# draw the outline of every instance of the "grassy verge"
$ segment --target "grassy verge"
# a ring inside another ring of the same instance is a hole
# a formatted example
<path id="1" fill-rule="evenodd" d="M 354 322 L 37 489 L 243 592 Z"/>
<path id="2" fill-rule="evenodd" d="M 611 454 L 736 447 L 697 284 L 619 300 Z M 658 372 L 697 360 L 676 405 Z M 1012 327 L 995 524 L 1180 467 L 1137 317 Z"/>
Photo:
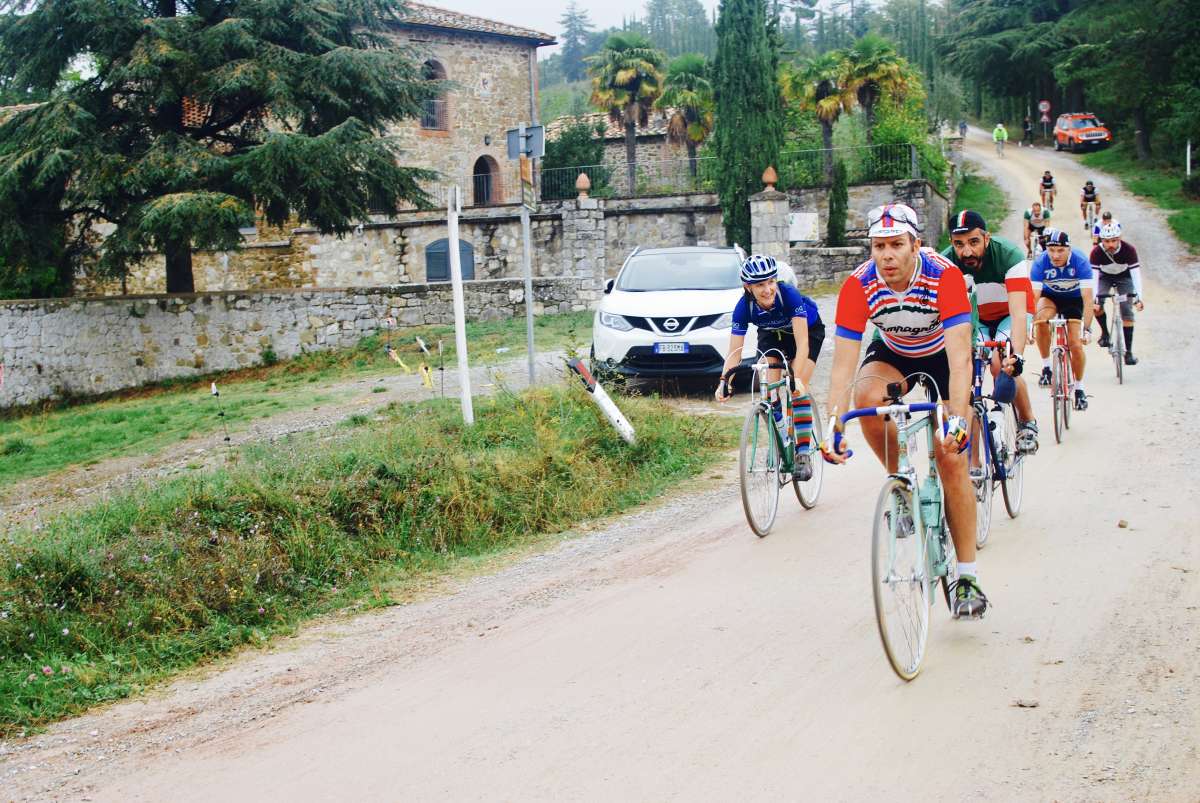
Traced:
<path id="1" fill-rule="evenodd" d="M 138 389 L 106 400 L 57 407 L 0 421 L 0 486 L 26 478 L 45 475 L 68 466 L 93 463 L 105 458 L 153 453 L 194 435 L 206 434 L 226 424 L 234 431 L 248 427 L 254 420 L 331 402 L 357 391 L 331 392 L 321 385 L 352 377 L 377 377 L 380 392 L 403 370 L 386 355 L 385 346 L 390 342 L 411 370 L 416 370 L 422 359 L 415 337 L 420 336 L 432 347 L 444 340 L 446 364 L 453 365 L 456 358 L 452 326 L 433 326 L 407 330 L 401 334 L 368 336 L 353 349 L 310 353 L 290 360 L 219 376 L 221 395 L 220 405 L 208 392 L 210 377 L 172 382 Z M 521 319 L 468 324 L 468 351 L 473 364 L 493 363 L 525 355 L 525 320 Z M 577 347 L 590 337 L 591 312 L 538 317 L 535 321 L 535 341 L 539 350 Z"/>
<path id="2" fill-rule="evenodd" d="M 249 453 L 241 465 L 135 490 L 126 496 L 56 520 L 41 531 L 17 531 L 0 548 L 0 737 L 136 692 L 142 686 L 246 644 L 259 644 L 316 614 L 349 607 L 393 604 L 388 590 L 407 577 L 422 574 L 634 505 L 699 472 L 733 441 L 728 420 L 675 414 L 655 399 L 625 398 L 620 403 L 639 433 L 635 447 L 622 443 L 584 394 L 575 385 L 477 400 L 477 424 L 463 428 L 456 403 L 439 401 L 389 406 L 375 419 L 341 430 L 335 440 L 300 439 Z"/>
<path id="3" fill-rule="evenodd" d="M 958 186 L 952 213 L 966 209 L 970 209 L 980 213 L 993 231 L 998 230 L 1002 221 L 1006 218 L 1010 210 L 1006 197 L 994 180 L 978 174 L 966 172 Z M 942 250 L 949 245 L 949 233 L 944 232 L 938 245 L 938 251 Z"/>
<path id="4" fill-rule="evenodd" d="M 1170 169 L 1157 165 L 1146 165 L 1137 161 L 1131 152 L 1118 146 L 1082 156 L 1081 161 L 1085 166 L 1106 172 L 1119 178 L 1126 189 L 1136 195 L 1148 198 L 1161 208 L 1172 211 L 1168 218 L 1168 223 L 1176 236 L 1194 251 L 1200 248 L 1200 202 L 1186 197 L 1182 191 L 1183 171 L 1177 167 Z"/>

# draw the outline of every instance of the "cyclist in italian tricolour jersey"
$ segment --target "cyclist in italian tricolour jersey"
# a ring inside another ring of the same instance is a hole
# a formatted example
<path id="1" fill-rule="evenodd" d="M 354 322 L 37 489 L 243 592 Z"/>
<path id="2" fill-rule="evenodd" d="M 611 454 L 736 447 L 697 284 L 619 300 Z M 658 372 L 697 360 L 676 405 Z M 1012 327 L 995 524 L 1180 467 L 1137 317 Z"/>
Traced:
<path id="1" fill-rule="evenodd" d="M 979 310 L 979 328 L 976 333 L 977 340 L 1009 340 L 1013 354 L 1004 364 L 1005 371 L 1014 377 L 1016 388 L 1014 407 L 1019 423 L 1017 445 L 1023 454 L 1036 453 L 1038 430 L 1026 384 L 1022 376 L 1029 323 L 1034 310 L 1032 288 L 1029 277 L 1029 266 L 1016 245 L 999 236 L 990 234 L 983 216 L 972 210 L 963 210 L 954 216 L 951 227 L 951 245 L 941 253 L 961 270 L 969 285 L 973 284 Z M 995 377 L 1002 366 L 998 355 L 991 366 Z"/>
<path id="2" fill-rule="evenodd" d="M 1024 221 L 1024 240 L 1026 247 L 1026 256 L 1032 259 L 1035 242 L 1039 242 L 1044 249 L 1043 237 L 1045 228 L 1050 218 L 1050 212 L 1042 207 L 1041 203 L 1035 201 L 1029 209 L 1025 210 L 1023 217 Z"/>
<path id="3" fill-rule="evenodd" d="M 1067 231 L 1052 229 L 1047 233 L 1047 250 L 1034 261 L 1030 271 L 1030 276 L 1036 299 L 1035 338 L 1043 360 L 1043 370 L 1038 384 L 1048 386 L 1051 382 L 1049 321 L 1059 315 L 1067 320 L 1067 338 L 1075 381 L 1074 390 L 1074 407 L 1078 410 L 1087 410 L 1087 399 L 1083 381 L 1086 358 L 1083 347 L 1085 332 L 1090 330 L 1093 313 L 1094 285 L 1094 274 L 1087 256 L 1077 249 L 1072 248 Z"/>
<path id="4" fill-rule="evenodd" d="M 755 254 L 746 258 L 740 271 L 745 292 L 733 309 L 729 351 L 722 373 L 723 377 L 742 361 L 746 335 L 751 324 L 757 328 L 757 350 L 764 354 L 773 351 L 782 352 L 790 364 L 795 383 L 793 391 L 793 422 L 796 435 L 796 453 L 795 477 L 802 482 L 811 479 L 812 400 L 808 389 L 822 345 L 825 331 L 815 302 L 792 286 L 779 281 L 779 266 L 773 257 Z M 715 395 L 719 402 L 727 400 L 727 386 L 723 380 L 718 385 Z M 778 357 L 772 353 L 767 358 L 774 364 L 778 364 Z"/>
<path id="5" fill-rule="evenodd" d="M 1120 306 L 1124 327 L 1125 348 L 1124 361 L 1126 365 L 1136 365 L 1138 361 L 1132 351 L 1134 327 L 1134 306 L 1140 312 L 1145 308 L 1141 299 L 1142 285 L 1140 264 L 1137 252 L 1133 245 L 1122 239 L 1123 231 L 1120 223 L 1113 222 L 1102 227 L 1099 233 L 1100 243 L 1091 250 L 1090 262 L 1098 277 L 1097 296 L 1115 292 L 1126 297 Z M 1098 344 L 1106 349 L 1110 344 L 1106 315 L 1103 307 L 1097 302 L 1094 312 L 1102 334 Z"/>
<path id="6" fill-rule="evenodd" d="M 854 389 L 853 407 L 870 407 L 886 404 L 888 383 L 901 383 L 905 391 L 910 390 L 909 377 L 921 373 L 931 376 L 957 427 L 964 427 L 971 408 L 971 307 L 962 271 L 936 252 L 922 248 L 917 214 L 904 204 L 890 204 L 870 210 L 868 221 L 872 258 L 858 267 L 844 283 L 839 294 L 829 402 L 834 414 L 851 409 L 851 388 L 867 323 L 875 324 L 875 338 L 868 347 Z M 935 456 L 944 487 L 946 516 L 958 558 L 959 577 L 954 586 L 952 613 L 956 618 L 982 616 L 989 604 L 977 581 L 975 496 L 962 444 L 949 436 L 937 442 Z M 895 426 L 876 416 L 860 418 L 863 435 L 885 468 L 892 473 L 898 469 Z M 836 452 L 827 440 L 825 455 L 830 462 L 841 463 L 846 461 L 845 442 Z"/>

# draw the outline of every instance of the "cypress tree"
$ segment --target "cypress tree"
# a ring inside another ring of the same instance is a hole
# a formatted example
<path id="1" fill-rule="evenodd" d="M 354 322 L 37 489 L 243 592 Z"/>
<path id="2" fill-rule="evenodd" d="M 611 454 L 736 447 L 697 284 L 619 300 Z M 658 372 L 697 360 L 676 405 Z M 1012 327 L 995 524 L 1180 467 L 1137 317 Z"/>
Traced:
<path id="1" fill-rule="evenodd" d="M 425 200 L 417 181 L 433 177 L 425 171 L 402 167 L 394 140 L 381 136 L 389 124 L 417 115 L 438 89 L 385 33 L 402 8 L 395 0 L 213 0 L 201 4 L 174 0 L 57 0 L 32 4 L 0 16 L 0 70 L 20 91 L 54 90 L 45 103 L 17 114 L 0 127 L 0 257 L 7 266 L 59 260 L 61 271 L 96 263 L 103 275 L 124 276 L 129 265 L 156 251 L 165 255 L 168 293 L 193 291 L 191 256 L 194 249 L 235 249 L 240 243 L 239 229 L 257 211 L 277 226 L 296 216 L 325 233 L 345 233 L 375 210 Z M 79 57 L 91 56 L 96 74 L 62 89 L 58 80 Z M 102 240 L 96 235 L 98 225 L 110 230 Z M 48 255 L 44 243 L 61 243 Z"/>
<path id="2" fill-rule="evenodd" d="M 762 189 L 761 176 L 766 167 L 777 164 L 783 138 L 781 97 L 777 82 L 779 46 L 775 19 L 768 23 L 765 0 L 721 0 L 717 27 L 717 54 L 714 62 L 716 113 L 715 131 L 712 138 L 717 165 L 717 182 L 727 242 L 748 245 L 750 238 L 749 196 Z"/>
<path id="3" fill-rule="evenodd" d="M 846 241 L 846 223 L 848 203 L 847 171 L 843 161 L 839 159 L 834 162 L 832 187 L 829 194 L 826 239 L 826 246 L 831 247 L 845 246 Z"/>

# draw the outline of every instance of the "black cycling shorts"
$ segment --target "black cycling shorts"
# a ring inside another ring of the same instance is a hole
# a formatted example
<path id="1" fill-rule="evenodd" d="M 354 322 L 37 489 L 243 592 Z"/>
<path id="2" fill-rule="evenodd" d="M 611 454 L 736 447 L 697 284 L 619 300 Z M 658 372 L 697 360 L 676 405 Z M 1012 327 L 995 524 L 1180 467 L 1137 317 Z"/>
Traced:
<path id="1" fill-rule="evenodd" d="M 950 374 L 948 360 L 944 349 L 934 354 L 922 357 L 910 357 L 898 354 L 890 349 L 882 340 L 873 340 L 868 347 L 862 365 L 864 367 L 873 362 L 880 362 L 892 366 L 905 378 L 921 372 L 932 378 L 936 386 L 941 400 L 949 400 L 949 382 Z M 905 390 L 912 390 L 911 384 Z"/>
<path id="2" fill-rule="evenodd" d="M 765 353 L 773 349 L 781 351 L 785 354 L 789 363 L 796 358 L 796 345 L 794 334 L 789 330 L 770 330 L 758 329 L 757 347 L 759 352 Z M 822 322 L 808 325 L 808 359 L 817 362 L 825 336 L 825 328 Z"/>
<path id="3" fill-rule="evenodd" d="M 1067 320 L 1082 320 L 1083 316 L 1083 301 L 1082 296 L 1072 297 L 1063 297 L 1045 296 L 1056 305 L 1057 314 Z"/>

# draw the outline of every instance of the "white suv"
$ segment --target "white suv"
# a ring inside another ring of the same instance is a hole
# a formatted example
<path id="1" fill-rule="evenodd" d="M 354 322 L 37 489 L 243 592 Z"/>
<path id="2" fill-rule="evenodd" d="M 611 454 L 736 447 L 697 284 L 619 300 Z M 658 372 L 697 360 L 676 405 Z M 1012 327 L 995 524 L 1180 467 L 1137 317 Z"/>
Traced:
<path id="1" fill-rule="evenodd" d="M 633 250 L 614 280 L 609 280 L 594 320 L 591 360 L 593 373 L 653 377 L 720 376 L 729 343 L 733 308 L 744 292 L 740 278 L 740 266 L 744 256 L 739 249 L 693 246 Z M 754 343 L 753 333 L 748 333 L 748 342 Z"/>

